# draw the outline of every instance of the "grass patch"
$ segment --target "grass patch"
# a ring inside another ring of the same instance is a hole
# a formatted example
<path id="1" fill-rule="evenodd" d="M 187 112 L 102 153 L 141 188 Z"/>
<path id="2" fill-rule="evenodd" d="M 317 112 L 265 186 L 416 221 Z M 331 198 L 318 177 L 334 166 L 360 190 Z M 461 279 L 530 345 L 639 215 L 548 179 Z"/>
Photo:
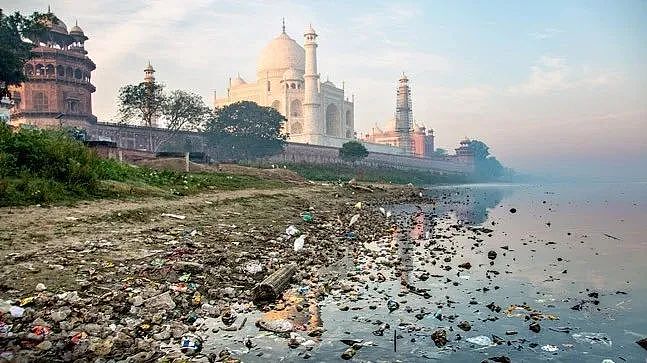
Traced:
<path id="1" fill-rule="evenodd" d="M 282 182 L 274 180 L 265 180 L 258 177 L 207 172 L 199 173 L 189 173 L 166 170 L 157 170 L 129 165 L 110 159 L 103 159 L 82 143 L 71 138 L 65 132 L 48 130 L 28 130 L 24 129 L 14 133 L 5 125 L 0 125 L 0 206 L 9 206 L 37 204 L 66 203 L 84 199 L 134 197 L 151 195 L 168 197 L 190 195 L 206 189 L 219 190 L 233 190 L 251 188 L 276 188 L 284 186 Z"/>
<path id="2" fill-rule="evenodd" d="M 413 170 L 404 170 L 392 168 L 365 168 L 367 167 L 356 168 L 346 165 L 329 164 L 325 165 L 299 164 L 286 164 L 287 168 L 296 172 L 300 175 L 309 180 L 322 181 L 347 181 L 354 178 L 359 181 L 403 184 L 412 183 L 418 185 L 445 184 L 456 183 L 465 183 L 470 181 L 468 177 L 460 175 L 444 175 L 428 172 Z"/>

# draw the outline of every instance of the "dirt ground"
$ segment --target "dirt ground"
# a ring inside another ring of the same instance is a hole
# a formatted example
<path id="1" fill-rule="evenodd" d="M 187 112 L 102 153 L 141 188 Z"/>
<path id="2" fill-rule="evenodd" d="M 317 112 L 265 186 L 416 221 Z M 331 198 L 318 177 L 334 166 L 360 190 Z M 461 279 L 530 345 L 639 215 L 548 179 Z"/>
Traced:
<path id="1" fill-rule="evenodd" d="M 285 181 L 299 183 L 305 182 L 305 179 L 295 172 L 284 168 L 262 168 L 250 167 L 234 164 L 201 164 L 190 162 L 189 168 L 191 172 L 221 172 L 239 175 L 245 175 L 258 177 L 266 179 L 280 180 Z M 145 166 L 156 169 L 163 169 L 181 171 L 185 171 L 185 160 L 182 158 L 160 158 L 151 160 L 138 160 L 135 165 Z"/>

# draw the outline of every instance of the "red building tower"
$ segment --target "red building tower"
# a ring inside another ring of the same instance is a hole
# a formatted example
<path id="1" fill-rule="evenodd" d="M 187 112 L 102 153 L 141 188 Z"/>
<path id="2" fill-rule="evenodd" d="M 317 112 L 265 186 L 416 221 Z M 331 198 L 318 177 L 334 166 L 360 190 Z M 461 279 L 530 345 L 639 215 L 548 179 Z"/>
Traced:
<path id="1" fill-rule="evenodd" d="M 66 26 L 61 20 L 54 16 L 53 20 L 46 23 L 47 31 L 38 38 L 29 39 L 36 45 L 32 50 L 34 56 L 25 66 L 24 71 L 28 80 L 18 87 L 11 88 L 14 104 L 12 109 L 11 124 L 17 126 L 25 124 L 40 127 L 76 126 L 87 129 L 96 123 L 96 118 L 92 113 L 91 95 L 96 89 L 91 83 L 91 72 L 97 68 L 94 62 L 87 56 L 87 52 L 84 48 L 84 42 L 88 39 L 77 24 L 68 31 Z"/>

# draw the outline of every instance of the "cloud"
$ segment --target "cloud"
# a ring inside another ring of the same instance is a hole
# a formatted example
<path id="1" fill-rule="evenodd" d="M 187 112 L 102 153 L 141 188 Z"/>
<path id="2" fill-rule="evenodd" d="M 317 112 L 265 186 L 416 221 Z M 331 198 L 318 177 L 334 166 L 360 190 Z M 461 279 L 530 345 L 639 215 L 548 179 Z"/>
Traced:
<path id="1" fill-rule="evenodd" d="M 584 66 L 575 67 L 568 65 L 565 59 L 561 57 L 546 56 L 542 56 L 535 64 L 530 67 L 530 73 L 528 79 L 516 85 L 509 87 L 508 90 L 511 94 L 530 95 L 543 95 L 561 92 L 565 90 L 586 87 L 599 87 L 611 85 L 619 80 L 620 75 L 616 73 L 603 70 L 594 69 Z"/>
<path id="2" fill-rule="evenodd" d="M 546 28 L 538 32 L 536 32 L 530 33 L 530 36 L 535 39 L 539 40 L 543 40 L 552 38 L 563 32 L 562 30 L 554 28 Z"/>

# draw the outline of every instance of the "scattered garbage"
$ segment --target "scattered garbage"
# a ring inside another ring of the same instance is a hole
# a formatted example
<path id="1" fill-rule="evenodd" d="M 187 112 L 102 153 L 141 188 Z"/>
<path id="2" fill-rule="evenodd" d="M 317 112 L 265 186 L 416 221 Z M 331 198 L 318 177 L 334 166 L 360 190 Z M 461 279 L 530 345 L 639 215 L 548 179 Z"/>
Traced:
<path id="1" fill-rule="evenodd" d="M 469 342 L 480 346 L 490 346 L 494 345 L 494 344 L 491 338 L 490 338 L 486 336 L 482 335 L 480 336 L 472 337 L 465 339 Z"/>
<path id="2" fill-rule="evenodd" d="M 548 352 L 554 352 L 559 351 L 559 348 L 557 346 L 548 344 L 542 346 L 541 349 Z"/>
<path id="3" fill-rule="evenodd" d="M 291 225 L 286 229 L 285 233 L 289 236 L 293 236 L 299 234 L 300 232 L 295 226 Z"/>
<path id="4" fill-rule="evenodd" d="M 293 246 L 294 251 L 298 251 L 304 248 L 305 238 L 307 236 L 303 235 L 301 235 L 296 239 L 295 240 Z"/>
<path id="5" fill-rule="evenodd" d="M 314 218 L 312 214 L 309 212 L 303 212 L 301 215 L 303 221 L 308 222 L 312 222 Z"/>
<path id="6" fill-rule="evenodd" d="M 185 334 L 181 339 L 180 346 L 180 350 L 185 354 L 191 356 L 198 354 L 202 350 L 203 346 L 203 340 L 198 336 L 194 334 Z"/>
<path id="7" fill-rule="evenodd" d="M 251 261 L 247 263 L 246 263 L 244 268 L 246 272 L 253 275 L 254 274 L 261 272 L 263 269 L 262 265 L 259 262 L 255 261 Z"/>
<path id="8" fill-rule="evenodd" d="M 362 209 L 363 204 L 362 204 L 361 200 L 360 202 L 358 202 L 353 206 L 357 209 Z"/>
<path id="9" fill-rule="evenodd" d="M 356 214 L 352 216 L 349 223 L 349 227 L 354 225 L 359 219 L 360 215 L 358 214 Z"/>
<path id="10" fill-rule="evenodd" d="M 183 215 L 181 215 L 168 213 L 164 213 L 160 215 L 163 217 L 173 218 L 176 219 L 183 220 L 187 217 Z"/>
<path id="11" fill-rule="evenodd" d="M 611 348 L 612 342 L 605 333 L 580 332 L 582 333 L 576 333 L 571 335 L 574 340 L 579 343 L 597 344 L 601 344 Z"/>
<path id="12" fill-rule="evenodd" d="M 534 331 L 532 332 L 538 333 L 540 332 L 541 328 L 538 322 L 532 322 L 529 326 L 529 330 Z"/>
<path id="13" fill-rule="evenodd" d="M 18 306 L 11 306 L 10 309 L 10 313 L 12 317 L 17 318 L 21 318 L 23 315 L 25 311 L 25 309 Z"/>

